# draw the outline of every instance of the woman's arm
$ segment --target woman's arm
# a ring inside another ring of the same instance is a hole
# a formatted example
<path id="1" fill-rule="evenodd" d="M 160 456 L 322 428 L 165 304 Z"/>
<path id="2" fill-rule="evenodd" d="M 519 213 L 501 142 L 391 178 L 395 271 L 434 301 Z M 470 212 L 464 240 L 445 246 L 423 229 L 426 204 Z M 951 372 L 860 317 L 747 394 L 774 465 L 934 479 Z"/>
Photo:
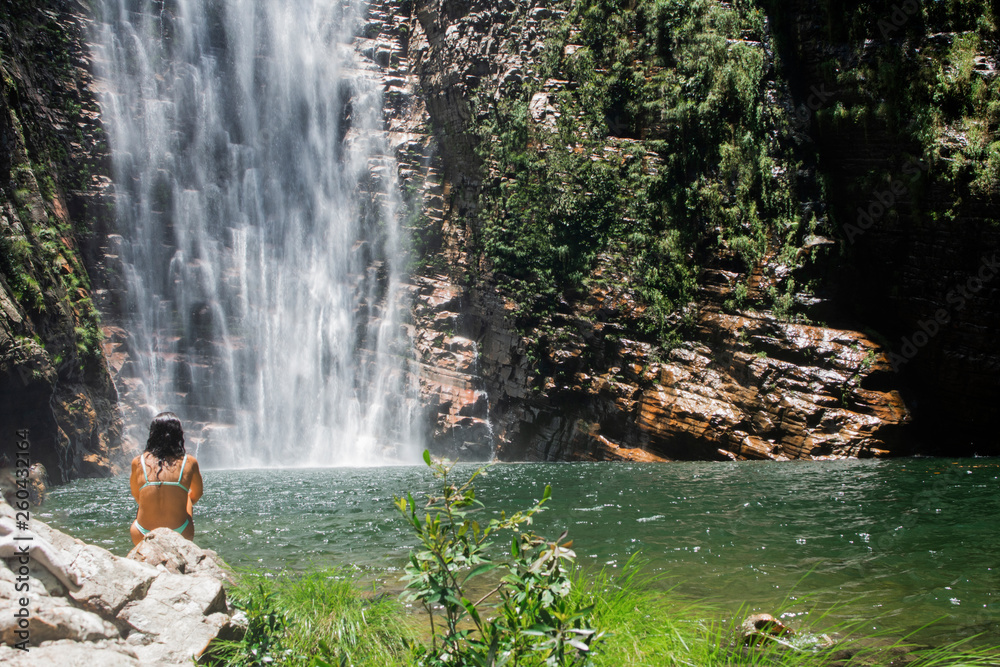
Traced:
<path id="1" fill-rule="evenodd" d="M 203 482 L 199 465 L 195 458 L 188 456 L 191 463 L 191 470 L 192 474 L 189 486 L 189 499 L 192 504 L 198 501 L 203 496 Z"/>
<path id="2" fill-rule="evenodd" d="M 141 487 L 140 470 L 140 460 L 138 456 L 133 459 L 131 466 L 130 483 L 131 494 L 138 503 L 139 495 L 139 491 Z"/>

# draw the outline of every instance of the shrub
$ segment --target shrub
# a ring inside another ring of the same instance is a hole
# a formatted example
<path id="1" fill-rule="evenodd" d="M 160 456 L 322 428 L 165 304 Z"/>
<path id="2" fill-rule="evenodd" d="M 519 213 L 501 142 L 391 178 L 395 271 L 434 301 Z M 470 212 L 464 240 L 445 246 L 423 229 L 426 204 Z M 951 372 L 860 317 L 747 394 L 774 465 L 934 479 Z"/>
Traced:
<path id="1" fill-rule="evenodd" d="M 420 542 L 420 548 L 411 554 L 404 579 L 407 583 L 404 599 L 422 604 L 431 619 L 432 646 L 418 648 L 419 665 L 513 665 L 580 666 L 590 664 L 590 649 L 601 637 L 592 627 L 592 606 L 582 606 L 571 597 L 572 583 L 570 576 L 575 556 L 570 543 L 564 543 L 565 533 L 552 543 L 525 529 L 550 497 L 551 489 L 547 486 L 541 500 L 526 510 L 495 518 L 482 525 L 475 519 L 476 511 L 484 506 L 475 496 L 474 480 L 484 471 L 480 468 L 458 487 L 448 479 L 454 465 L 446 460 L 433 460 L 425 450 L 424 459 L 440 484 L 439 495 L 430 495 L 420 509 L 411 495 L 396 499 L 397 507 Z M 496 570 L 504 573 L 493 588 L 473 603 L 468 596 L 473 582 Z M 509 555 L 497 555 L 491 547 L 502 536 L 510 540 Z M 483 605 L 495 595 L 499 600 L 490 612 Z M 434 619 L 443 615 L 440 632 Z"/>

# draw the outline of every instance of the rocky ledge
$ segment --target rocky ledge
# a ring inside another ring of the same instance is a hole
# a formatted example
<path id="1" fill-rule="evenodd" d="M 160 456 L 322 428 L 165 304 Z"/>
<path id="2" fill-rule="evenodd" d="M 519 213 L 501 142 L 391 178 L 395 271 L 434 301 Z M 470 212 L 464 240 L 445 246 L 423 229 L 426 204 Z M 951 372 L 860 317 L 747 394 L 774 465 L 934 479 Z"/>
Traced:
<path id="1" fill-rule="evenodd" d="M 13 611 L 0 617 L 0 663 L 14 667 L 22 665 L 176 665 L 189 664 L 216 638 L 235 638 L 243 631 L 239 615 L 229 606 L 223 583 L 228 579 L 214 552 L 202 549 L 168 529 L 155 529 L 125 559 L 69 536 L 39 521 L 31 520 L 28 531 L 17 531 L 13 508 L 0 499 L 0 606 Z M 25 565 L 18 554 L 24 544 L 31 549 Z"/>
<path id="2" fill-rule="evenodd" d="M 832 327 L 803 324 L 767 309 L 768 291 L 792 275 L 793 267 L 780 265 L 772 248 L 758 266 L 740 268 L 727 249 L 715 249 L 704 258 L 696 299 L 685 308 L 691 320 L 680 341 L 666 346 L 643 331 L 644 302 L 629 288 L 629 279 L 611 258 L 602 256 L 585 286 L 565 292 L 555 312 L 532 322 L 532 314 L 522 314 L 476 246 L 479 195 L 489 168 L 477 153 L 477 113 L 490 102 L 513 96 L 526 87 L 538 90 L 528 108 L 532 130 L 552 131 L 565 81 L 543 78 L 537 67 L 547 39 L 555 33 L 560 11 L 543 0 L 502 3 L 423 0 L 413 4 L 401 45 L 417 99 L 406 118 L 410 133 L 429 126 L 437 145 L 434 183 L 441 195 L 424 197 L 420 212 L 435 223 L 436 249 L 447 261 L 426 263 L 411 280 L 413 294 L 412 325 L 428 440 L 435 453 L 467 459 L 537 460 L 818 459 L 906 454 L 914 420 L 886 354 L 888 350 L 826 298 L 801 296 L 816 321 L 837 323 Z M 836 242 L 814 234 L 804 241 L 795 261 L 809 257 L 824 267 Z M 782 105 L 795 106 L 782 81 L 774 80 L 765 104 L 779 117 Z M 748 288 L 747 302 L 760 308 L 730 306 L 737 284 Z M 610 137 L 602 155 L 619 155 L 626 139 Z M 774 52 L 768 40 L 754 44 L 768 63 Z M 487 101 L 476 112 L 470 100 Z M 812 277 L 795 275 L 800 285 Z"/>

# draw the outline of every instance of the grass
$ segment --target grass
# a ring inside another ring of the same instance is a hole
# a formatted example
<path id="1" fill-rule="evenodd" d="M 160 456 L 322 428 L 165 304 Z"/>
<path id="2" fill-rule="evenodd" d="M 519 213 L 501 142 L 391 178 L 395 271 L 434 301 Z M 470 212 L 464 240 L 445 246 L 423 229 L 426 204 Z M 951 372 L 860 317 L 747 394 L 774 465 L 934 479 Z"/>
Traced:
<path id="1" fill-rule="evenodd" d="M 573 593 L 594 604 L 595 625 L 605 633 L 605 640 L 594 657 L 596 664 L 604 666 L 669 664 L 674 665 L 698 664 L 695 651 L 704 647 L 697 637 L 709 635 L 710 626 L 700 619 L 705 618 L 707 609 L 694 603 L 688 603 L 661 590 L 657 585 L 660 577 L 644 574 L 631 560 L 619 576 L 614 577 L 605 569 L 585 579 L 582 571 L 578 569 Z"/>
<path id="2" fill-rule="evenodd" d="M 203 661 L 207 664 L 241 666 L 261 665 L 322 666 L 327 664 L 388 667 L 408 664 L 409 646 L 413 644 L 416 634 L 400 603 L 392 596 L 363 593 L 354 577 L 340 570 L 323 570 L 304 574 L 243 573 L 230 593 L 233 604 L 247 614 L 247 633 L 241 640 L 215 642 Z"/>
<path id="3" fill-rule="evenodd" d="M 742 619 L 754 612 L 747 608 L 740 608 L 726 620 L 724 613 L 703 603 L 687 600 L 662 588 L 661 576 L 646 573 L 631 561 L 616 577 L 603 570 L 586 581 L 578 574 L 575 592 L 594 603 L 595 625 L 605 633 L 605 641 L 595 656 L 595 666 L 614 667 L 623 665 L 713 667 L 760 666 L 815 667 L 902 667 L 975 667 L 1000 665 L 1000 649 L 969 646 L 968 639 L 941 647 L 922 647 L 910 641 L 910 635 L 862 634 L 861 630 L 871 618 L 850 624 L 832 623 L 825 612 L 812 611 L 807 615 L 815 632 L 801 631 L 794 637 L 753 648 L 742 646 L 740 627 Z M 794 602 L 799 609 L 803 602 L 801 598 Z M 779 616 L 783 607 L 773 611 Z"/>
<path id="4" fill-rule="evenodd" d="M 750 611 L 744 608 L 730 614 L 663 589 L 662 576 L 650 574 L 632 560 L 619 572 L 603 570 L 594 573 L 578 568 L 573 581 L 573 594 L 582 604 L 593 605 L 595 626 L 605 634 L 592 656 L 595 667 L 655 666 L 726 667 L 786 666 L 791 667 L 983 667 L 1000 665 L 1000 649 L 971 646 L 967 641 L 931 648 L 915 645 L 910 636 L 861 634 L 862 621 L 853 625 L 835 624 L 820 611 L 807 615 L 817 634 L 803 632 L 787 641 L 749 649 L 738 642 L 740 622 Z M 248 615 L 248 631 L 241 641 L 216 642 L 204 663 L 219 665 L 284 665 L 307 666 L 343 665 L 391 667 L 418 664 L 412 648 L 429 635 L 393 596 L 363 590 L 354 575 L 341 570 L 326 570 L 303 574 L 244 573 L 230 593 L 233 603 Z M 824 634 L 837 640 L 825 648 Z M 801 598 L 794 603 L 801 610 Z"/>

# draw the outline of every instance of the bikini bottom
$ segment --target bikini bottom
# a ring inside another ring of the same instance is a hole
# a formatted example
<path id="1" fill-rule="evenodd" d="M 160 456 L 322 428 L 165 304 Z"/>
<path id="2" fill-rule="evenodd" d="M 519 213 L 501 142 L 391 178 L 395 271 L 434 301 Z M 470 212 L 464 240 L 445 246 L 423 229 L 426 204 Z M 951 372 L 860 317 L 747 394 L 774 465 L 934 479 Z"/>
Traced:
<path id="1" fill-rule="evenodd" d="M 184 523 L 180 527 L 171 529 L 181 535 L 188 525 L 191 519 L 186 519 Z M 141 534 L 146 536 L 151 530 L 143 528 L 135 519 L 134 525 Z"/>

